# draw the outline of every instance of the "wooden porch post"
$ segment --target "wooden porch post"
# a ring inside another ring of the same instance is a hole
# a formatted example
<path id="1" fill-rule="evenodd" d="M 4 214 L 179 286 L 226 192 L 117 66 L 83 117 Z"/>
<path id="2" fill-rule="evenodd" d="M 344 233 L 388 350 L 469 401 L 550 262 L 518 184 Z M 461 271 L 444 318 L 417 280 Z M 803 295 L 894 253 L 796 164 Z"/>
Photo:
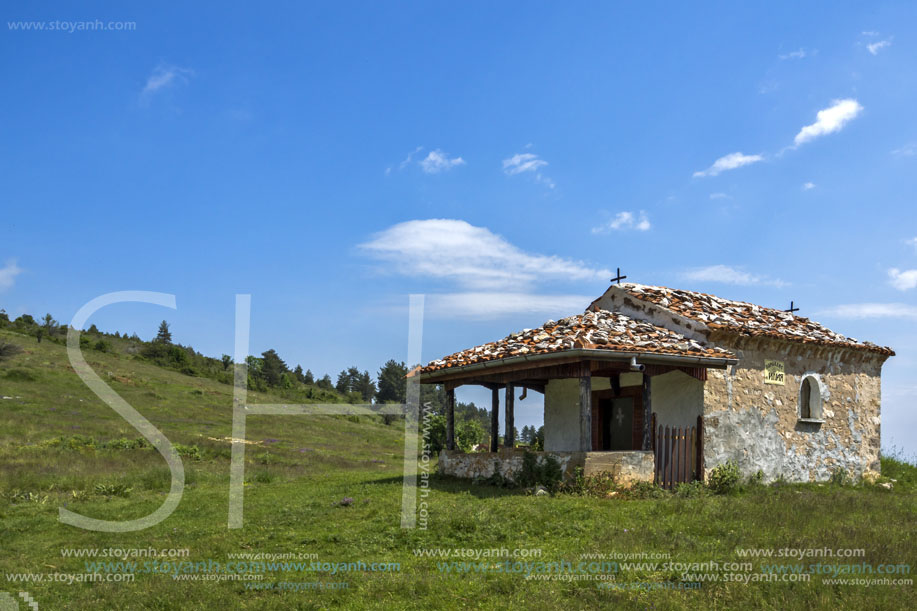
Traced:
<path id="1" fill-rule="evenodd" d="M 584 370 L 580 378 L 580 420 L 581 424 L 580 439 L 580 450 L 584 452 L 592 451 L 592 427 L 591 386 L 591 374 L 588 361 L 584 365 Z"/>
<path id="2" fill-rule="evenodd" d="M 643 406 L 644 410 L 643 429 L 643 435 L 642 450 L 647 451 L 652 450 L 652 440 L 654 432 L 652 429 L 653 425 L 651 398 L 651 378 L 645 370 L 642 375 L 643 381 Z"/>
<path id="3" fill-rule="evenodd" d="M 499 392 L 498 387 L 494 386 L 492 390 L 491 429 L 491 435 L 490 452 L 497 452 L 499 447 Z"/>
<path id="4" fill-rule="evenodd" d="M 449 450 L 455 450 L 455 432 L 454 419 L 455 397 L 455 390 L 450 387 L 447 391 L 446 420 L 446 448 Z"/>
<path id="5" fill-rule="evenodd" d="M 504 443 L 505 447 L 514 448 L 514 386 L 511 384 L 507 384 L 505 394 L 505 436 Z"/>

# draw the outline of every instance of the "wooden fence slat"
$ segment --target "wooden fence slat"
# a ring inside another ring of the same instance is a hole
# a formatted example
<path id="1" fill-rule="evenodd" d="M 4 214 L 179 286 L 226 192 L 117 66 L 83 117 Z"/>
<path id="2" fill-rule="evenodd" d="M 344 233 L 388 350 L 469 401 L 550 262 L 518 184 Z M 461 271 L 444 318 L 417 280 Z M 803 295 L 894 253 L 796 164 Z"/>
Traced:
<path id="1" fill-rule="evenodd" d="M 697 419 L 697 433 L 698 447 L 696 463 L 697 477 L 699 481 L 703 482 L 705 478 L 704 467 L 704 435 L 703 416 L 699 415 Z"/>
<path id="2" fill-rule="evenodd" d="M 681 453 L 680 448 L 681 442 L 680 429 L 676 427 L 673 427 L 673 451 L 674 455 L 673 462 L 672 486 L 674 487 L 680 480 L 680 457 Z"/>
<path id="3" fill-rule="evenodd" d="M 659 431 L 662 427 L 657 428 L 653 426 L 653 460 L 655 464 L 654 470 L 655 482 L 659 484 L 659 466 L 661 461 L 659 457 L 659 450 L 662 446 L 662 443 L 659 439 Z"/>
<path id="4" fill-rule="evenodd" d="M 666 425 L 666 487 L 671 488 L 673 473 L 672 466 L 672 431 L 670 427 Z"/>
<path id="5" fill-rule="evenodd" d="M 656 414 L 652 413 L 653 426 L 652 445 L 654 457 L 654 481 L 663 488 L 670 489 L 679 483 L 703 480 L 703 426 L 702 417 L 698 417 L 698 426 L 684 427 L 663 426 L 657 423 Z"/>
<path id="6" fill-rule="evenodd" d="M 689 436 L 689 429 L 685 426 L 684 433 L 684 451 L 682 463 L 683 463 L 682 474 L 682 481 L 687 482 L 691 481 L 691 471 L 689 459 L 691 456 L 690 447 L 691 439 Z"/>

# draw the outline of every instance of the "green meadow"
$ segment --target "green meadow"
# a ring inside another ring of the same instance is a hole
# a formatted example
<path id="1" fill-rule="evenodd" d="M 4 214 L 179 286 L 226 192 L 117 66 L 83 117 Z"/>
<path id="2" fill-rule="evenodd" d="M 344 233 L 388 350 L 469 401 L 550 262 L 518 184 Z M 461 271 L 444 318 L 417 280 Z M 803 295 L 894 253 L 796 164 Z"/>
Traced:
<path id="1" fill-rule="evenodd" d="M 537 496 L 528 490 L 490 486 L 432 476 L 421 492 L 426 514 L 416 529 L 401 529 L 404 424 L 372 416 L 250 416 L 247 428 L 243 529 L 228 529 L 232 387 L 218 380 L 185 374 L 120 351 L 83 351 L 101 378 L 177 445 L 185 467 L 186 485 L 178 510 L 156 526 L 133 533 L 99 533 L 60 523 L 59 506 L 96 519 L 123 520 L 143 517 L 164 502 L 171 475 L 161 455 L 140 439 L 139 433 L 94 395 L 73 372 L 62 344 L 0 329 L 0 341 L 15 344 L 24 351 L 0 362 L 0 588 L 28 608 L 17 593 L 26 590 L 42 609 L 323 609 L 328 608 L 469 609 L 904 609 L 913 607 L 914 586 L 828 583 L 834 579 L 913 579 L 908 568 L 917 564 L 917 469 L 901 456 L 883 458 L 883 478 L 876 486 L 839 481 L 823 484 L 746 484 L 726 495 L 691 485 L 673 493 L 650 488 L 628 493 L 607 486 L 590 495 L 584 487 Z M 858 549 L 857 557 L 742 557 L 742 549 L 819 550 Z M 217 573 L 213 567 L 239 560 L 239 553 L 279 559 L 242 573 Z M 75 558 L 73 550 L 150 550 L 155 556 Z M 282 402 L 283 397 L 251 391 L 251 403 Z M 187 550 L 187 556 L 171 557 L 164 550 Z M 875 573 L 894 564 L 896 574 Z"/>

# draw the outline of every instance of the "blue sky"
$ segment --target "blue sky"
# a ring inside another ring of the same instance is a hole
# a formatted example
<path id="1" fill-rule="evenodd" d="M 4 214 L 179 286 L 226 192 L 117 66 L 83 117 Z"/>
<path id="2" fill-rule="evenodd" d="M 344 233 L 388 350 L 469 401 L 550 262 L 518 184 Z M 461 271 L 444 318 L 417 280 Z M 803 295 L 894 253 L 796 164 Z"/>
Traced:
<path id="1" fill-rule="evenodd" d="M 843 333 L 896 348 L 883 374 L 883 444 L 916 453 L 917 362 L 917 112 L 917 5 L 908 2 L 747 4 L 595 3 L 568 8 L 556 3 L 337 3 L 333 5 L 220 3 L 165 7 L 146 4 L 45 2 L 4 6 L 0 46 L 0 202 L 0 303 L 10 314 L 49 312 L 66 321 L 88 300 L 114 290 L 150 290 L 176 294 L 178 311 L 142 306 L 114 306 L 93 318 L 101 327 L 151 336 L 162 317 L 171 321 L 176 340 L 213 355 L 232 352 L 234 294 L 252 293 L 252 351 L 275 348 L 289 362 L 332 375 L 351 363 L 374 372 L 387 358 L 405 359 L 408 293 L 426 293 L 423 356 L 430 359 L 580 310 L 607 287 L 610 271 L 620 266 L 632 281 L 698 290 L 775 307 L 797 303 L 801 312 Z M 540 423 L 538 398 L 517 406 L 519 425 Z M 463 390 L 459 398 L 482 400 L 485 395 Z"/>

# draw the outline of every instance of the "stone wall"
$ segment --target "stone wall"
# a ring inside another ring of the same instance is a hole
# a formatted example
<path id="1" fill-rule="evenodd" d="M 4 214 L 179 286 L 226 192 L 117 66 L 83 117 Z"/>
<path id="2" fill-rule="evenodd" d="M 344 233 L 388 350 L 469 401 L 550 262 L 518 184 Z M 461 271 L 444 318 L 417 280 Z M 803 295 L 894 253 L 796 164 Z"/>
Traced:
<path id="1" fill-rule="evenodd" d="M 617 484 L 626 487 L 638 482 L 654 482 L 654 472 L 655 464 L 653 451 L 626 451 L 624 452 L 590 452 L 586 453 L 584 473 L 587 476 L 596 475 L 602 473 L 610 473 Z"/>
<path id="2" fill-rule="evenodd" d="M 544 456 L 551 456 L 560 464 L 565 480 L 573 479 L 576 467 L 581 467 L 586 475 L 595 475 L 601 472 L 611 473 L 619 484 L 626 487 L 637 481 L 654 481 L 654 461 L 652 452 L 535 452 L 540 462 L 544 461 Z M 438 469 L 441 474 L 470 479 L 490 477 L 496 470 L 506 479 L 515 480 L 522 468 L 522 460 L 526 450 L 522 449 L 501 448 L 498 452 L 466 453 L 459 451 L 442 450 L 439 457 Z"/>
<path id="3" fill-rule="evenodd" d="M 704 391 L 704 455 L 706 472 L 728 460 L 735 460 L 746 476 L 761 470 L 768 482 L 780 476 L 792 481 L 824 481 L 840 468 L 856 479 L 866 473 L 879 471 L 880 427 L 880 372 L 885 356 L 842 348 L 807 345 L 766 338 L 741 338 L 725 335 L 711 339 L 719 345 L 735 350 L 740 362 L 726 370 L 709 369 Z M 822 396 L 822 422 L 802 422 L 799 411 L 800 384 L 807 375 L 817 382 Z M 784 361 L 785 385 L 765 384 L 764 359 Z"/>

